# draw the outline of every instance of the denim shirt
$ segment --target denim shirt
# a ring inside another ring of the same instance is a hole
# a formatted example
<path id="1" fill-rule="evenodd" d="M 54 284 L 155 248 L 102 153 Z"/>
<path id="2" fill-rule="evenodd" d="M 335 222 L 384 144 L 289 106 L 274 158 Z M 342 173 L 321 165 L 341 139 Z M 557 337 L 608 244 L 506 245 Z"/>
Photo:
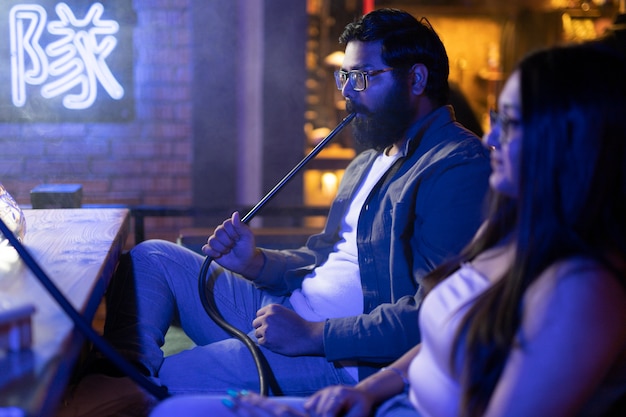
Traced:
<path id="1" fill-rule="evenodd" d="M 373 189 L 362 208 L 359 218 L 357 234 L 358 256 L 365 311 L 361 315 L 326 320 L 324 331 L 325 354 L 329 361 L 346 361 L 360 366 L 359 377 L 363 378 L 379 367 L 393 361 L 420 342 L 417 316 L 421 299 L 419 288 L 423 276 L 447 258 L 459 252 L 471 239 L 481 222 L 490 169 L 488 152 L 474 135 L 455 121 L 453 109 L 448 105 L 436 110 L 410 128 L 406 145 L 401 156 Z M 286 294 L 299 287 L 305 274 L 324 262 L 338 240 L 341 221 L 355 192 L 378 154 L 375 150 L 367 150 L 357 156 L 347 168 L 329 212 L 324 230 L 319 234 L 310 237 L 305 247 L 286 251 L 263 250 L 266 260 L 263 270 L 254 283 L 273 292 Z"/>

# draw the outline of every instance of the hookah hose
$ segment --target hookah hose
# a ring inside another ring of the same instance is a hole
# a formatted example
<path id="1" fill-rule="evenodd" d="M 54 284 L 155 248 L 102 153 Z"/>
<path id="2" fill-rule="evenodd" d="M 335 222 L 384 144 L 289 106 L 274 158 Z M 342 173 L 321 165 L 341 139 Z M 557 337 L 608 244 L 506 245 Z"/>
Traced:
<path id="1" fill-rule="evenodd" d="M 202 265 L 199 275 L 198 284 L 199 295 L 204 309 L 212 320 L 225 331 L 241 341 L 250 351 L 253 357 L 259 377 L 260 393 L 267 396 L 271 376 L 271 372 L 264 357 L 257 344 L 252 341 L 248 335 L 230 324 L 224 319 L 216 306 L 212 291 L 215 284 L 216 276 L 209 273 L 209 267 L 213 259 L 207 256 Z M 306 164 L 319 153 L 334 136 L 338 133 L 355 117 L 355 113 L 350 113 L 321 141 L 280 181 L 240 220 L 247 225 L 261 208 L 273 198 Z"/>
<path id="2" fill-rule="evenodd" d="M 0 217 L 0 232 L 8 239 L 10 243 L 16 250 L 24 262 L 60 306 L 71 319 L 82 334 L 96 346 L 98 350 L 104 354 L 113 362 L 116 367 L 127 375 L 139 385 L 155 397 L 162 400 L 170 396 L 166 387 L 156 385 L 141 373 L 131 364 L 118 353 L 106 340 L 93 330 L 90 324 L 70 303 L 42 269 L 24 246 L 8 227 Z"/>

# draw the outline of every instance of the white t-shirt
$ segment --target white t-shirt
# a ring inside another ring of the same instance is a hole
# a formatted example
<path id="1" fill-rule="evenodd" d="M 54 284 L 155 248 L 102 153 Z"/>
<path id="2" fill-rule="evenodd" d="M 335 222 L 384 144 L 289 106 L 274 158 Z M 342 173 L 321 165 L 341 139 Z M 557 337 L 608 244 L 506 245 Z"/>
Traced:
<path id="1" fill-rule="evenodd" d="M 340 239 L 335 246 L 335 250 L 329 256 L 325 263 L 317 267 L 314 271 L 304 278 L 301 289 L 295 290 L 292 295 L 290 300 L 296 312 L 302 317 L 310 321 L 321 321 L 327 318 L 335 318 L 363 314 L 363 298 L 358 261 L 358 253 L 356 239 L 358 219 L 362 206 L 373 188 L 397 158 L 397 154 L 393 156 L 388 156 L 382 153 L 374 162 L 369 172 L 354 197 L 342 222 L 342 227 L 340 233 Z"/>

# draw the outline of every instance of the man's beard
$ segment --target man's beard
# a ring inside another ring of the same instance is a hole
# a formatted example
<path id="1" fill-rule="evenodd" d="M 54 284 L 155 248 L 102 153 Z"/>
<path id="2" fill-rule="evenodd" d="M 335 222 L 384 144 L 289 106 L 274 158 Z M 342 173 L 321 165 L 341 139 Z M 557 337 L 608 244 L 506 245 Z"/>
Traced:
<path id="1" fill-rule="evenodd" d="M 372 148 L 378 151 L 381 151 L 402 140 L 407 130 L 413 122 L 413 111 L 410 105 L 409 98 L 409 92 L 398 83 L 395 88 L 387 94 L 382 105 L 372 111 L 364 107 L 355 105 L 353 102 L 349 101 L 345 104 L 348 112 L 357 112 L 358 116 L 352 121 L 352 129 L 354 138 L 357 145 L 366 149 Z"/>

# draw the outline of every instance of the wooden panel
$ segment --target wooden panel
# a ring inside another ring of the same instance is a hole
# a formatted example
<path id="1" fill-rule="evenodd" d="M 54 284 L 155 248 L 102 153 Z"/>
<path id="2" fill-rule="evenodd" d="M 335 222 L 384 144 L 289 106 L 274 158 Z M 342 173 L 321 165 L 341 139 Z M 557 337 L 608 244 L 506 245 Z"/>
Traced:
<path id="1" fill-rule="evenodd" d="M 4 248 L 0 253 L 0 299 L 6 304 L 32 304 L 36 309 L 33 319 L 33 344 L 31 349 L 14 352 L 0 352 L 0 415 L 3 407 L 16 407 L 24 410 L 26 416 L 47 416 L 54 412 L 68 380 L 70 372 L 82 345 L 82 337 L 73 331 L 73 323 L 47 291 L 19 258 L 13 248 Z M 129 232 L 129 211 L 125 209 L 55 209 L 51 210 L 24 210 L 28 228 L 23 244 L 56 286 L 76 309 L 84 315 L 88 322 L 92 319 L 117 264 L 118 258 Z"/>

